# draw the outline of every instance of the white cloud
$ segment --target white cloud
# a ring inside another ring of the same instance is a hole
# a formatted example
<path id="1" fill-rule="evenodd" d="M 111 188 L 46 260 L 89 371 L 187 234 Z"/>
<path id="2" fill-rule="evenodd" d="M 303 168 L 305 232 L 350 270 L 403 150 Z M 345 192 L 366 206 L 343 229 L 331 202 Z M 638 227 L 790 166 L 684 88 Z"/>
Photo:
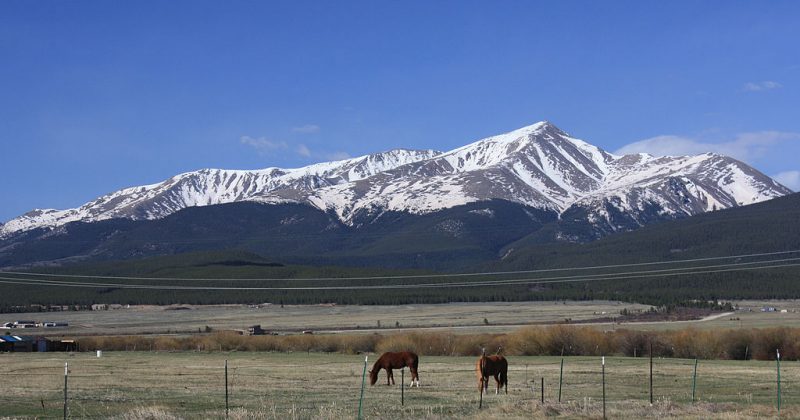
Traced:
<path id="1" fill-rule="evenodd" d="M 257 150 L 260 155 L 268 155 L 286 151 L 295 153 L 303 158 L 324 161 L 330 161 L 347 159 L 351 157 L 349 153 L 342 151 L 329 152 L 312 150 L 305 144 L 300 143 L 295 145 L 282 141 L 277 141 L 271 140 L 265 137 L 260 137 L 242 136 L 239 143 L 252 147 Z"/>
<path id="2" fill-rule="evenodd" d="M 292 128 L 292 132 L 300 133 L 305 134 L 312 134 L 317 133 L 320 131 L 320 127 L 318 125 L 312 124 L 308 124 L 301 126 Z"/>
<path id="3" fill-rule="evenodd" d="M 778 182 L 796 192 L 800 190 L 800 170 L 794 170 L 792 171 L 787 171 L 776 174 L 772 176 Z"/>
<path id="4" fill-rule="evenodd" d="M 296 152 L 302 156 L 307 157 L 311 157 L 312 154 L 309 148 L 303 144 L 299 144 L 297 148 L 296 147 Z"/>
<path id="5" fill-rule="evenodd" d="M 777 89 L 783 87 L 780 83 L 773 81 L 763 81 L 761 82 L 748 82 L 743 85 L 743 90 L 750 92 L 757 92 L 761 91 Z"/>
<path id="6" fill-rule="evenodd" d="M 657 156 L 671 156 L 692 155 L 710 152 L 729 156 L 752 164 L 770 156 L 779 156 L 784 153 L 783 148 L 796 143 L 800 138 L 800 134 L 773 131 L 738 134 L 734 139 L 725 141 L 709 141 L 680 136 L 668 135 L 659 136 L 635 142 L 624 146 L 614 153 L 619 154 L 647 153 Z"/>
<path id="7" fill-rule="evenodd" d="M 270 140 L 265 137 L 260 137 L 256 138 L 248 136 L 242 136 L 240 139 L 240 143 L 253 147 L 261 154 L 268 154 L 275 151 L 279 151 L 288 149 L 288 144 L 283 141 L 278 141 Z"/>
<path id="8" fill-rule="evenodd" d="M 338 152 L 329 153 L 325 155 L 326 159 L 333 161 L 349 159 L 351 157 L 349 153 L 341 151 L 336 151 Z"/>

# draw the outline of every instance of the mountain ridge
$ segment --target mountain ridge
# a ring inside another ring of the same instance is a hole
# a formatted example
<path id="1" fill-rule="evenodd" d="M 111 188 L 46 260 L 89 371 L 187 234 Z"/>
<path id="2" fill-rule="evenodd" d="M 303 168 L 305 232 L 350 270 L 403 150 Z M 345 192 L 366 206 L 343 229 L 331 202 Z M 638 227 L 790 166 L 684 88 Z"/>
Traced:
<path id="1" fill-rule="evenodd" d="M 509 132 L 485 138 L 449 151 L 396 149 L 339 161 L 319 163 L 296 169 L 267 168 L 255 171 L 206 169 L 180 174 L 159 183 L 128 188 L 107 194 L 74 209 L 60 210 L 34 210 L 0 225 L 0 238 L 36 228 L 56 228 L 72 221 L 91 222 L 110 219 L 152 220 L 162 218 L 186 208 L 247 201 L 271 204 L 304 203 L 337 216 L 342 223 L 353 225 L 365 216 L 376 217 L 387 210 L 423 214 L 476 202 L 500 199 L 566 215 L 584 213 L 587 222 L 596 226 L 596 237 L 622 229 L 644 225 L 654 219 L 668 219 L 759 202 L 791 193 L 787 188 L 742 162 L 715 154 L 657 157 L 644 154 L 617 156 L 569 135 L 551 123 L 544 121 Z M 612 220 L 612 213 L 620 211 L 626 219 L 623 224 Z"/>

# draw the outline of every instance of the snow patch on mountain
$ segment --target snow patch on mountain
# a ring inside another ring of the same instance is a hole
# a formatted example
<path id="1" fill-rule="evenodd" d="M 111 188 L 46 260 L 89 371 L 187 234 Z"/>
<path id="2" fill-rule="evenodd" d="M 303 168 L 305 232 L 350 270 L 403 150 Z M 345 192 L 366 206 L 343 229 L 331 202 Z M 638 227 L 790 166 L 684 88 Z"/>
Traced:
<path id="1" fill-rule="evenodd" d="M 727 157 L 709 153 L 692 156 L 613 155 L 587 142 L 570 136 L 550 123 L 543 121 L 517 130 L 483 139 L 447 152 L 400 149 L 332 162 L 325 162 L 294 169 L 268 168 L 254 171 L 207 169 L 180 174 L 159 183 L 123 189 L 100 197 L 76 209 L 60 210 L 35 210 L 0 225 L 0 237 L 40 227 L 56 227 L 75 221 L 89 222 L 115 218 L 158 219 L 188 207 L 247 201 L 266 203 L 304 203 L 334 214 L 344 223 L 353 224 L 359 214 L 379 215 L 386 211 L 404 211 L 421 214 L 475 202 L 502 199 L 561 214 L 580 209 L 587 222 L 611 230 L 649 223 L 654 218 L 669 218 L 755 203 L 787 194 L 791 191 L 746 164 Z"/>

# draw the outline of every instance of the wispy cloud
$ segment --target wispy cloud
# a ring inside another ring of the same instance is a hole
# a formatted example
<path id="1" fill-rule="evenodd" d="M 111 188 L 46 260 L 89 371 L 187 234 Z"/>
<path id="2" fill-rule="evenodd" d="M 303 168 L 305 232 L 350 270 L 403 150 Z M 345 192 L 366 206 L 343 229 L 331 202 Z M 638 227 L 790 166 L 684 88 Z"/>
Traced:
<path id="1" fill-rule="evenodd" d="M 300 155 L 306 157 L 311 157 L 312 155 L 311 151 L 310 150 L 307 146 L 303 144 L 299 144 L 296 149 L 296 152 Z"/>
<path id="2" fill-rule="evenodd" d="M 349 153 L 342 151 L 336 151 L 332 152 L 323 150 L 317 150 L 303 143 L 291 144 L 284 141 L 280 141 L 272 140 L 266 137 L 252 137 L 247 135 L 240 137 L 240 143 L 254 148 L 259 154 L 264 156 L 276 154 L 280 152 L 287 152 L 282 154 L 284 155 L 293 153 L 306 159 L 321 161 L 330 161 L 347 159 L 351 157 Z"/>
<path id="3" fill-rule="evenodd" d="M 318 125 L 312 124 L 308 124 L 301 126 L 292 128 L 292 132 L 306 134 L 312 134 L 320 132 L 320 128 Z"/>
<path id="4" fill-rule="evenodd" d="M 776 89 L 783 87 L 780 83 L 773 81 L 763 81 L 759 82 L 749 82 L 744 84 L 742 90 L 749 92 L 757 92 Z"/>
<path id="5" fill-rule="evenodd" d="M 786 145 L 800 140 L 800 133 L 794 133 L 771 131 L 744 133 L 737 135 L 734 139 L 725 141 L 708 141 L 687 137 L 671 135 L 659 136 L 635 142 L 622 147 L 615 152 L 619 154 L 648 153 L 657 156 L 673 156 L 690 155 L 711 152 L 733 157 L 740 160 L 751 163 L 773 154 L 783 153 L 781 149 Z"/>
<path id="6" fill-rule="evenodd" d="M 279 141 L 271 140 L 265 137 L 260 137 L 242 136 L 240 139 L 240 143 L 250 146 L 257 150 L 261 154 L 269 154 L 273 152 L 280 151 L 288 149 L 288 144 L 284 141 Z"/>
<path id="7" fill-rule="evenodd" d="M 342 160 L 347 159 L 351 157 L 349 153 L 341 151 L 331 152 L 311 150 L 309 147 L 304 144 L 300 144 L 294 149 L 298 154 L 306 158 L 318 159 L 324 161 L 331 161 Z"/>
<path id="8" fill-rule="evenodd" d="M 778 182 L 796 192 L 800 190 L 800 170 L 795 170 L 791 171 L 787 171 L 781 172 L 772 176 Z"/>
<path id="9" fill-rule="evenodd" d="M 341 151 L 337 151 L 337 152 L 328 153 L 324 156 L 326 156 L 326 160 L 330 160 L 332 161 L 349 159 L 351 156 L 349 153 Z"/>

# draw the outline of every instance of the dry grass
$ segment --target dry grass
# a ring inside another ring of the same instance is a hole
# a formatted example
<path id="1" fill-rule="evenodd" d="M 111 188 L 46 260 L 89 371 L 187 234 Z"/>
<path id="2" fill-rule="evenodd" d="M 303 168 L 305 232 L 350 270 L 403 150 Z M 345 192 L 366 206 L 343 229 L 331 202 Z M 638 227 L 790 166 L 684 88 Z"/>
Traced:
<path id="1" fill-rule="evenodd" d="M 457 331 L 463 328 L 469 331 L 479 328 L 487 332 L 501 332 L 516 328 L 521 325 L 561 322 L 566 318 L 584 320 L 605 316 L 616 316 L 623 308 L 630 311 L 647 310 L 650 306 L 637 304 L 601 301 L 583 302 L 504 302 L 368 306 L 364 305 L 271 305 L 253 309 L 245 305 L 217 305 L 187 306 L 188 310 L 171 310 L 169 306 L 135 306 L 128 309 L 49 313 L 30 313 L 25 315 L 25 319 L 66 321 L 71 325 L 64 329 L 38 329 L 36 333 L 82 335 L 193 333 L 205 330 L 206 325 L 215 331 L 247 328 L 251 325 L 261 324 L 263 328 L 282 332 L 296 332 L 304 330 L 325 331 L 359 331 L 365 333 L 398 328 L 445 328 Z M 14 321 L 12 314 L 0 315 L 0 320 Z M 484 318 L 491 324 L 485 325 Z"/>
<path id="2" fill-rule="evenodd" d="M 5 366 L 0 398 L 3 414 L 14 418 L 61 417 L 64 361 L 70 363 L 69 392 L 70 417 L 131 419 L 223 418 L 225 405 L 224 364 L 228 359 L 230 419 L 327 419 L 354 418 L 357 413 L 364 357 L 356 355 L 301 353 L 107 352 L 101 359 L 89 354 L 0 354 L 0 361 Z M 602 414 L 602 393 L 599 357 L 566 357 L 561 404 L 557 402 L 560 357 L 510 357 L 509 394 L 484 395 L 484 408 L 479 411 L 473 357 L 420 357 L 421 388 L 405 389 L 405 405 L 400 406 L 400 386 L 366 386 L 363 409 L 366 418 L 412 418 L 433 419 L 458 418 L 600 418 Z M 611 418 L 777 418 L 775 363 L 754 361 L 701 361 L 698 369 L 697 402 L 691 402 L 691 376 L 694 360 L 676 359 L 655 359 L 654 372 L 655 405 L 648 402 L 648 359 L 619 357 L 606 359 L 607 414 Z M 788 362 L 782 366 L 783 417 L 800 417 L 800 389 L 795 387 L 800 379 L 800 366 Z M 545 377 L 546 403 L 540 404 L 540 378 Z M 395 380 L 401 382 L 401 372 L 395 372 Z M 386 380 L 382 371 L 378 384 Z"/>
<path id="3" fill-rule="evenodd" d="M 98 336 L 81 338 L 78 342 L 82 350 L 213 351 L 256 351 L 341 353 L 346 354 L 408 350 L 424 355 L 449 356 L 462 356 L 479 355 L 483 347 L 490 352 L 502 347 L 506 355 L 525 356 L 598 356 L 602 355 L 643 356 L 651 351 L 658 357 L 713 359 L 746 359 L 769 360 L 775 358 L 776 349 L 780 349 L 784 360 L 797 360 L 800 356 L 800 329 L 787 327 L 744 330 L 728 330 L 708 331 L 689 328 L 683 330 L 646 332 L 631 330 L 619 330 L 603 332 L 591 327 L 570 325 L 558 325 L 547 327 L 526 327 L 510 333 L 496 334 L 455 334 L 451 332 L 422 332 L 371 334 L 329 334 L 270 336 L 244 336 L 229 332 L 188 336 Z"/>

